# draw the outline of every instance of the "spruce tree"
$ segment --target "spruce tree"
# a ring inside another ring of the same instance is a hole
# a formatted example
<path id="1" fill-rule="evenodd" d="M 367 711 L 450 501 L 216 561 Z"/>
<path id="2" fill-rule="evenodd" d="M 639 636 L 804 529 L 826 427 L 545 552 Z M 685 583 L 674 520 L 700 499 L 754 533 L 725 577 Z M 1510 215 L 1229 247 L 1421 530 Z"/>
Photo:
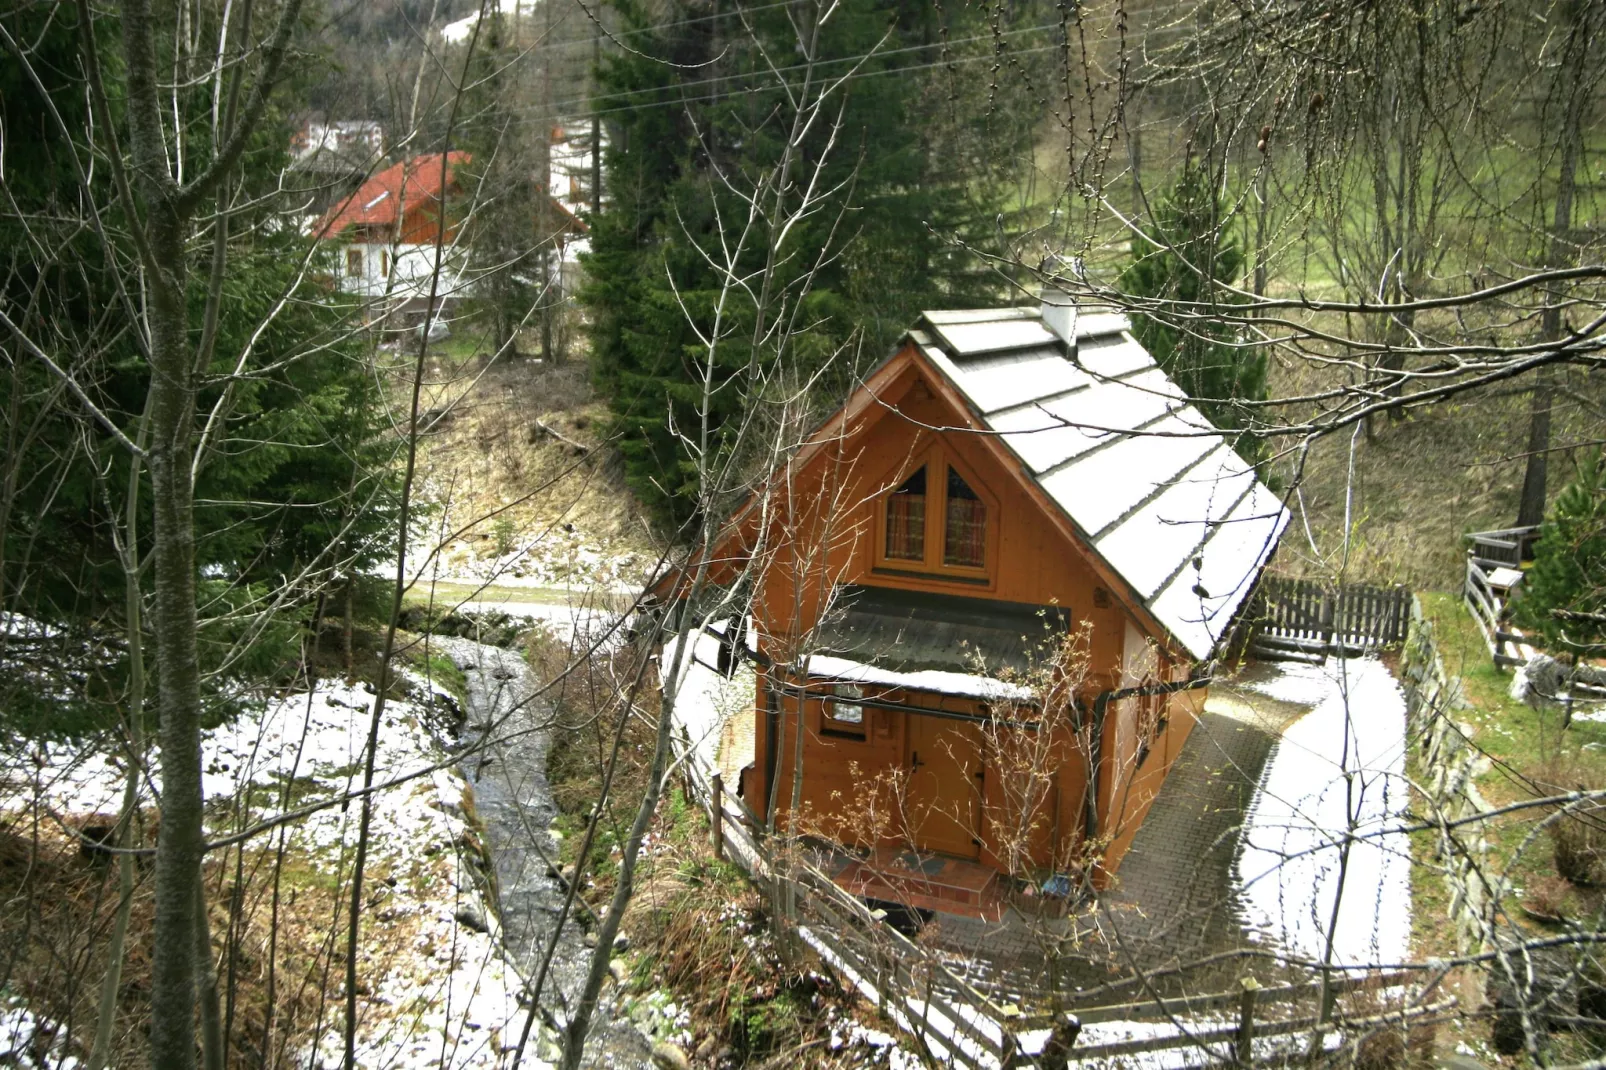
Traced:
<path id="1" fill-rule="evenodd" d="M 1238 330 L 1213 312 L 1242 301 L 1225 288 L 1240 279 L 1246 260 L 1237 235 L 1226 225 L 1223 205 L 1205 170 L 1190 164 L 1156 207 L 1152 239 L 1134 237 L 1132 261 L 1119 277 L 1120 290 L 1135 297 L 1181 303 L 1175 312 L 1133 316 L 1133 334 L 1215 427 L 1235 432 L 1253 425 L 1255 411 L 1241 403 L 1267 398 L 1267 361 L 1263 352 L 1242 346 Z M 1239 434 L 1234 445 L 1246 460 L 1257 461 L 1265 454 L 1261 440 Z"/>
<path id="2" fill-rule="evenodd" d="M 582 300 L 590 315 L 593 373 L 612 410 L 612 429 L 632 487 L 658 520 L 678 523 L 691 513 L 698 472 L 677 433 L 694 426 L 702 395 L 696 367 L 721 280 L 694 245 L 719 247 L 718 228 L 745 217 L 745 207 L 718 176 L 748 180 L 780 159 L 790 112 L 765 62 L 797 63 L 796 34 L 789 11 L 770 8 L 711 18 L 701 6 L 676 2 L 663 12 L 624 2 L 619 8 L 639 53 L 605 59 L 598 72 L 608 130 L 604 185 L 608 200 L 593 220 Z M 835 191 L 822 209 L 792 231 L 771 275 L 772 289 L 788 287 L 829 245 L 835 253 L 813 280 L 802 319 L 809 329 L 790 343 L 789 366 L 806 373 L 846 346 L 866 363 L 878 361 L 923 308 L 997 304 L 1003 289 L 955 239 L 971 247 L 993 245 L 1003 204 L 1001 173 L 1030 140 L 1029 109 L 1010 98 L 988 102 L 984 90 L 954 92 L 950 71 L 930 66 L 940 55 L 934 9 L 875 0 L 844 0 L 823 28 L 818 78 L 842 75 L 868 53 L 897 53 L 868 59 L 843 93 L 843 112 L 819 187 Z M 719 352 L 721 384 L 752 361 L 773 362 L 775 353 L 753 353 L 747 342 L 756 308 L 748 299 L 725 309 L 725 326 L 734 327 Z M 831 124 L 822 120 L 809 135 L 794 173 L 806 175 L 827 150 Z M 714 394 L 716 426 L 738 414 L 750 401 L 731 388 Z M 851 382 L 846 374 L 826 381 L 819 392 L 822 411 L 838 404 Z M 755 278 L 764 270 L 763 248 L 741 267 Z M 963 37 L 965 27 L 949 27 L 949 37 Z"/>
<path id="3" fill-rule="evenodd" d="M 1606 470 L 1598 451 L 1584 456 L 1574 479 L 1560 491 L 1541 530 L 1532 567 L 1526 574 L 1522 593 L 1512 609 L 1519 625 L 1536 633 L 1546 647 L 1557 653 L 1596 654 L 1606 645 Z"/>

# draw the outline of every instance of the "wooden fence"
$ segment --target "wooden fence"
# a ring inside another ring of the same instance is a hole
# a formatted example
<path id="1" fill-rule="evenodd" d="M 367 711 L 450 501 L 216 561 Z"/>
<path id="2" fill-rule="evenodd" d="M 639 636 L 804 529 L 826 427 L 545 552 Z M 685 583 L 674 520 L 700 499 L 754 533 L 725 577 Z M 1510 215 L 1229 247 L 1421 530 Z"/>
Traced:
<path id="1" fill-rule="evenodd" d="M 1332 585 L 1313 580 L 1267 575 L 1261 579 L 1251 611 L 1254 630 L 1251 651 L 1264 658 L 1295 657 L 1316 660 L 1339 651 L 1353 655 L 1404 642 L 1407 632 L 1411 594 L 1406 586 L 1386 587 L 1357 584 Z"/>
<path id="2" fill-rule="evenodd" d="M 1335 977 L 1325 989 L 1319 980 L 1263 987 L 1247 976 L 1231 991 L 1077 1009 L 1076 1014 L 1083 1029 L 1105 1023 L 1139 1021 L 1159 1015 L 1185 1025 L 1178 1035 L 1138 1037 L 1077 1046 L 1071 1053 L 1075 1059 L 1115 1058 L 1184 1047 L 1195 1047 L 1207 1061 L 1248 1066 L 1255 1060 L 1255 1041 L 1311 1030 L 1322 1024 L 1326 1031 L 1357 1031 L 1398 1023 L 1409 1023 L 1450 1008 L 1452 1000 L 1424 1003 L 1422 993 L 1397 1009 L 1380 1013 L 1337 1013 L 1331 1002 L 1339 997 L 1361 991 L 1376 993 L 1408 987 L 1413 975 L 1407 972 Z M 1260 1017 L 1266 1007 L 1294 1004 L 1319 1007 L 1326 998 L 1330 1013 L 1279 1015 L 1265 1021 Z"/>
<path id="3" fill-rule="evenodd" d="M 1023 1052 L 1018 1034 L 1027 1029 L 1048 1029 L 1050 1047 L 1068 1048 L 1075 1035 L 1076 1018 L 1063 1015 L 1057 1020 L 1024 1017 L 1016 1010 L 999 1006 L 946 966 L 938 957 L 885 923 L 882 914 L 838 886 L 810 863 L 805 853 L 783 860 L 777 859 L 757 817 L 740 798 L 727 792 L 718 773 L 704 771 L 687 748 L 687 790 L 708 810 L 716 854 L 740 864 L 789 918 L 793 930 L 848 984 L 857 989 L 938 1064 L 968 1070 L 998 1070 L 1039 1065 L 1038 1056 Z"/>
<path id="4" fill-rule="evenodd" d="M 1464 603 L 1482 633 L 1494 663 L 1501 668 L 1511 668 L 1525 664 L 1532 652 L 1526 637 L 1509 629 L 1506 619 L 1507 591 L 1494 585 L 1490 577 L 1491 568 L 1486 567 L 1486 560 L 1475 553 L 1468 553 L 1462 594 Z"/>
<path id="5" fill-rule="evenodd" d="M 1538 526 L 1525 526 L 1506 529 L 1469 533 L 1466 537 L 1470 544 L 1469 554 L 1486 570 L 1501 567 L 1520 568 L 1522 562 L 1532 558 L 1532 551 L 1540 530 Z"/>
<path id="6" fill-rule="evenodd" d="M 1323 1007 L 1320 980 L 1262 988 L 1249 980 L 1236 991 L 1035 1013 L 997 1003 L 953 971 L 931 951 L 886 924 L 884 914 L 843 889 L 812 864 L 805 850 L 779 858 L 760 821 L 742 799 L 726 791 L 719 773 L 707 767 L 687 738 L 676 736 L 688 794 L 707 809 L 716 856 L 737 862 L 767 894 L 794 934 L 913 1041 L 931 1063 L 960 1070 L 1058 1070 L 1078 1061 L 1173 1049 L 1212 1051 L 1210 1045 L 1223 1045 L 1224 1057 L 1248 1066 L 1255 1058 L 1255 1041 L 1307 1031 L 1330 1038 L 1338 1033 L 1407 1025 L 1448 1008 L 1448 1001 L 1425 1005 L 1419 993 L 1410 1005 L 1381 1014 L 1343 1013 L 1332 1000 L 1341 994 L 1404 984 L 1407 974 L 1340 976 L 1329 983 L 1324 1014 L 1265 1014 L 1266 1008 L 1312 1001 Z M 1077 1045 L 1083 1026 L 1125 1021 L 1141 1022 L 1146 1036 Z M 1230 1020 L 1212 1012 L 1232 1011 Z"/>

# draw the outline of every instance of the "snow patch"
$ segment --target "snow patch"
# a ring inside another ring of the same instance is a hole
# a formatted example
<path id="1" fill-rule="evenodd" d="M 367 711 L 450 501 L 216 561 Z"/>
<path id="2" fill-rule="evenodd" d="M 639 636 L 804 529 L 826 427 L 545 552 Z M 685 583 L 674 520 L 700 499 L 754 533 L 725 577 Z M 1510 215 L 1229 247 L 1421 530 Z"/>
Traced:
<path id="1" fill-rule="evenodd" d="M 1348 965 L 1403 962 L 1407 957 L 1411 918 L 1409 845 L 1405 834 L 1398 831 L 1409 800 L 1405 777 L 1405 697 L 1398 683 L 1377 658 L 1330 661 L 1327 666 L 1285 665 L 1278 677 L 1249 685 L 1273 697 L 1310 702 L 1315 708 L 1288 728 L 1273 750 L 1252 801 L 1242 847 L 1235 866 L 1238 907 L 1249 930 L 1293 955 L 1322 960 L 1330 926 L 1333 930 L 1333 962 Z M 1350 829 L 1366 839 L 1355 839 L 1343 850 Z"/>
<path id="2" fill-rule="evenodd" d="M 77 1070 L 82 1065 L 79 1059 L 66 1053 L 66 1035 L 58 1023 L 29 1011 L 18 996 L 0 997 L 0 1066 L 21 1068 L 27 1070 Z"/>
<path id="3" fill-rule="evenodd" d="M 496 917 L 458 848 L 475 835 L 464 816 L 466 782 L 452 769 L 446 745 L 431 733 L 441 689 L 410 676 L 411 696 L 386 702 L 375 754 L 375 783 L 413 774 L 413 778 L 377 794 L 374 802 L 365 890 L 371 909 L 365 913 L 356 1065 L 405 1070 L 446 1067 L 479 1070 L 508 1064 L 528 1012 L 517 1002 L 525 982 L 503 951 Z M 363 687 L 323 681 L 316 690 L 262 702 L 207 734 L 203 742 L 204 786 L 213 833 L 233 831 L 234 808 L 217 803 L 234 799 L 243 823 L 277 813 L 287 792 L 294 808 L 337 796 L 362 784 L 364 751 L 375 697 Z M 38 804 L 60 813 L 116 813 L 123 790 L 123 767 L 110 742 L 22 744 L 12 738 L 1 742 L 8 792 L 0 808 Z M 345 882 L 357 840 L 361 806 L 327 806 L 289 826 L 289 846 Z M 15 1037 L 32 1045 L 43 1021 L 14 1003 L 0 1003 L 0 1065 Z M 344 1057 L 340 1023 L 334 1020 L 312 1044 L 309 1065 L 338 1067 Z M 51 1066 L 76 1066 L 51 1054 Z M 152 754 L 151 770 L 159 770 L 159 754 Z M 147 781 L 141 805 L 151 804 Z"/>

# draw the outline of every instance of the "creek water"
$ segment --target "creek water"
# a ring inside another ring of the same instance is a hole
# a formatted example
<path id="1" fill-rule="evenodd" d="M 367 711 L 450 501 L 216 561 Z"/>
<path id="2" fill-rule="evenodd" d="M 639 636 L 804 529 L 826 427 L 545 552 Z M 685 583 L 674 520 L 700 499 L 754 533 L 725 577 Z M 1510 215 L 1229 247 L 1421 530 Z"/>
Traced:
<path id="1" fill-rule="evenodd" d="M 584 944 L 588 918 L 577 900 L 566 919 L 562 913 L 565 890 L 557 874 L 559 842 L 551 827 L 558 813 L 546 774 L 552 716 L 550 706 L 535 696 L 540 686 L 519 652 L 458 638 L 438 637 L 430 641 L 454 660 L 467 677 L 467 707 L 463 743 L 470 751 L 461 768 L 473 789 L 477 811 L 486 828 L 497 881 L 497 904 L 504 945 L 522 974 L 533 983 L 554 933 L 558 933 L 550 969 L 538 1002 L 550 1022 L 566 1024 L 582 990 L 593 950 Z M 626 1020 L 615 1020 L 606 991 L 593 1017 L 584 1065 L 631 1067 L 651 1065 L 649 1044 Z M 549 1040 L 544 1055 L 534 1034 L 526 1048 L 526 1066 L 537 1065 L 532 1058 L 552 1058 Z"/>

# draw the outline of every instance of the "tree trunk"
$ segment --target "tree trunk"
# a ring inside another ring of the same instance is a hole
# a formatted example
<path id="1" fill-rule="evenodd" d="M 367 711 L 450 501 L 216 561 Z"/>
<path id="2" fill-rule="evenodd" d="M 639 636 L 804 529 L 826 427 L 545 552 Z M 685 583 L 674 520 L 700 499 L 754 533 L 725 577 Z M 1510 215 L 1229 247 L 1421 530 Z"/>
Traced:
<path id="1" fill-rule="evenodd" d="M 187 335 L 185 254 L 182 223 L 163 200 L 151 196 L 147 228 L 156 265 L 148 281 L 151 373 L 151 446 L 148 457 L 154 510 L 153 561 L 154 612 L 152 632 L 155 639 L 160 723 L 162 804 L 156 866 L 150 1038 L 152 1066 L 165 1070 L 187 1070 L 195 1065 L 195 943 L 196 896 L 204 847 L 195 549 L 190 454 L 195 393 L 193 362 Z"/>
<path id="2" fill-rule="evenodd" d="M 1568 244 L 1581 139 L 1581 118 L 1584 102 L 1584 64 L 1591 43 L 1580 13 L 1569 4 L 1574 36 L 1569 42 L 1570 54 L 1562 65 L 1562 77 L 1567 79 L 1559 177 L 1547 259 L 1550 267 L 1563 267 L 1573 260 Z M 1533 526 L 1542 523 L 1546 505 L 1552 405 L 1554 385 L 1549 369 L 1538 369 L 1533 384 L 1525 470 L 1517 526 Z M 1541 319 L 1542 340 L 1559 341 L 1563 333 L 1561 311 L 1555 296 L 1549 297 Z"/>
<path id="3" fill-rule="evenodd" d="M 224 1070 L 225 1061 L 218 981 L 212 945 L 203 881 L 198 874 L 195 896 L 196 912 L 193 933 L 197 956 L 196 999 L 200 1009 L 202 1052 L 204 1070 Z"/>
<path id="4" fill-rule="evenodd" d="M 116 831 L 116 844 L 125 851 L 137 846 L 138 797 L 145 756 L 143 723 L 146 691 L 143 646 L 143 606 L 140 578 L 138 524 L 138 497 L 141 484 L 141 464 L 136 458 L 131 464 L 125 509 L 125 529 L 120 554 L 125 583 L 125 625 L 129 664 L 128 698 L 126 702 L 128 743 L 123 802 Z M 117 858 L 119 899 L 107 948 L 107 965 L 102 980 L 94 1037 L 87 1065 L 89 1070 L 103 1070 L 108 1064 L 125 954 L 125 945 L 135 887 L 134 856 L 125 852 Z M 143 445 L 145 438 L 143 432 L 138 437 Z"/>
<path id="5" fill-rule="evenodd" d="M 1551 424 L 1551 411 L 1554 388 L 1549 368 L 1541 368 L 1535 372 L 1532 391 L 1525 471 L 1518 514 L 1516 522 L 1519 527 L 1540 525 L 1544 518 L 1547 495 L 1548 460 Z M 1545 314 L 1548 319 L 1551 312 L 1547 309 Z"/>
<path id="6" fill-rule="evenodd" d="M 578 1070 L 603 982 L 607 975 L 612 946 L 634 888 L 634 874 L 642 843 L 660 798 L 668 764 L 676 689 L 672 684 L 667 688 L 660 709 L 654 754 L 647 785 L 622 853 L 614 895 L 597 931 L 597 945 L 592 957 L 585 985 L 565 1031 L 561 1070 Z M 580 870 L 577 865 L 575 880 L 580 880 Z M 682 631 L 680 641 L 684 646 L 687 642 Z M 600 802 L 596 819 L 601 819 Z"/>

